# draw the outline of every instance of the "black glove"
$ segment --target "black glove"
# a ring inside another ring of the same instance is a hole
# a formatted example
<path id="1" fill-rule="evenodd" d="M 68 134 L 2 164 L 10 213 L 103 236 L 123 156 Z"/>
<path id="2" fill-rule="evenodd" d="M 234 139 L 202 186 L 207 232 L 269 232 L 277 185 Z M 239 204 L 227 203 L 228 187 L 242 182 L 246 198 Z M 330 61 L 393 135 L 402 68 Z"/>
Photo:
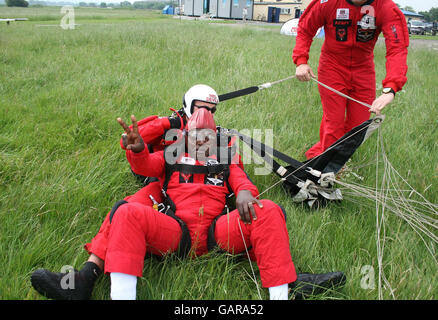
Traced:
<path id="1" fill-rule="evenodd" d="M 170 128 L 173 129 L 181 129 L 181 120 L 179 116 L 172 116 L 168 117 L 170 124 Z"/>
<path id="2" fill-rule="evenodd" d="M 186 116 L 183 108 L 177 111 L 176 110 L 171 108 L 174 112 L 173 113 L 170 117 L 168 117 L 170 124 L 170 128 L 179 129 L 183 129 L 185 126 L 187 121 L 187 117 Z M 181 124 L 181 119 L 183 122 L 183 124 Z"/>

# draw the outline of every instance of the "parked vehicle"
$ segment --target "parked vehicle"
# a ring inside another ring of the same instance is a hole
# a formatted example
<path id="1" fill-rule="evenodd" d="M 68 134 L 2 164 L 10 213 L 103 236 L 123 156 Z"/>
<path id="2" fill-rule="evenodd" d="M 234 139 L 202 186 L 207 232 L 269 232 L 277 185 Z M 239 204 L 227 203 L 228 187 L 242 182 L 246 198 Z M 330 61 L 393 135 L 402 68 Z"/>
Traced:
<path id="1" fill-rule="evenodd" d="M 438 22 L 424 22 L 424 28 L 425 34 L 430 34 L 434 36 L 438 33 Z"/>
<path id="2" fill-rule="evenodd" d="M 426 25 L 424 22 L 417 20 L 412 20 L 408 22 L 408 28 L 409 34 L 417 34 L 424 35 L 426 32 Z"/>
<path id="3" fill-rule="evenodd" d="M 438 32 L 438 22 L 433 22 L 432 24 L 432 28 L 431 32 L 434 37 Z"/>

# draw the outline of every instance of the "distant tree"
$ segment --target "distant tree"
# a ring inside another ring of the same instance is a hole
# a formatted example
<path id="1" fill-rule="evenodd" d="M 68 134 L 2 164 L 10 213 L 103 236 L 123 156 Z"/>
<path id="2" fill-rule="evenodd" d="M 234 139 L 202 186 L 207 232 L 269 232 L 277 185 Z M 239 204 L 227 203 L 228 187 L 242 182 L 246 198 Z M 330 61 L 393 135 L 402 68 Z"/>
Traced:
<path id="1" fill-rule="evenodd" d="M 147 4 L 146 1 L 137 1 L 133 3 L 133 7 L 137 9 L 145 9 L 147 8 Z"/>
<path id="2" fill-rule="evenodd" d="M 433 21 L 429 12 L 420 12 L 418 13 L 424 16 L 424 20 L 428 22 Z"/>
<path id="3" fill-rule="evenodd" d="M 410 6 L 404 6 L 406 7 L 402 8 L 403 10 L 408 11 L 415 13 L 416 12 L 414 8 Z"/>
<path id="4" fill-rule="evenodd" d="M 83 2 L 79 2 L 79 6 L 82 7 L 86 7 L 87 5 L 87 3 Z"/>
<path id="5" fill-rule="evenodd" d="M 120 2 L 120 7 L 125 8 L 130 8 L 132 6 L 130 2 L 128 1 L 122 1 L 124 2 Z"/>
<path id="6" fill-rule="evenodd" d="M 424 17 L 424 20 L 428 22 L 431 22 L 438 21 L 438 8 L 432 8 L 428 11 L 419 12 L 420 15 L 421 13 Z"/>
<path id="7" fill-rule="evenodd" d="M 89 3 L 88 6 L 91 7 L 96 7 L 97 6 L 96 3 Z"/>
<path id="8" fill-rule="evenodd" d="M 108 5 L 104 2 L 101 2 L 100 5 L 101 8 L 106 8 L 107 6 Z"/>
<path id="9" fill-rule="evenodd" d="M 430 17 L 432 22 L 433 21 L 438 21 L 438 7 L 436 8 L 431 8 L 429 11 Z"/>
<path id="10" fill-rule="evenodd" d="M 9 7 L 28 7 L 29 5 L 29 3 L 27 1 L 23 0 L 6 0 L 6 5 Z"/>

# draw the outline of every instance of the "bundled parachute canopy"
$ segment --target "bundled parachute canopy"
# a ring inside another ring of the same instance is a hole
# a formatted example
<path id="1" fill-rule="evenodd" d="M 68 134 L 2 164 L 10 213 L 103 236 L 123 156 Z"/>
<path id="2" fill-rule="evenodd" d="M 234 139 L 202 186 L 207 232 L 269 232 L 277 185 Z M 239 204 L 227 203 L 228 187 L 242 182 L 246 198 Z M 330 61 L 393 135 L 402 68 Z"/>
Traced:
<path id="1" fill-rule="evenodd" d="M 231 135 L 236 135 L 261 157 L 264 161 L 271 165 L 272 171 L 282 178 L 284 187 L 290 194 L 295 202 L 306 202 L 311 208 L 316 203 L 324 204 L 328 201 L 342 200 L 342 195 L 339 189 L 333 188 L 333 183 L 335 176 L 351 157 L 357 149 L 381 124 L 385 116 L 377 116 L 374 118 L 366 121 L 354 128 L 330 146 L 325 152 L 318 156 L 304 162 L 301 162 L 275 149 L 236 131 L 231 131 Z M 284 167 L 272 157 L 274 157 L 288 164 Z"/>

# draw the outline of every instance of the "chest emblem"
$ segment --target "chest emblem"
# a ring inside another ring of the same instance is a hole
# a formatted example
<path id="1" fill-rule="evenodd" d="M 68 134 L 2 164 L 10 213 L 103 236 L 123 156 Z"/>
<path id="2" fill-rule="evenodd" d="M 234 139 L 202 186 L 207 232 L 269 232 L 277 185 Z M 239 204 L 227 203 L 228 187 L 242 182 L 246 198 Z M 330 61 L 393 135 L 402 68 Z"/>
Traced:
<path id="1" fill-rule="evenodd" d="M 349 28 L 352 24 L 352 22 L 350 19 L 344 20 L 346 19 L 336 19 L 333 21 L 333 25 L 336 29 L 336 40 L 339 41 L 343 42 L 347 41 L 348 37 L 348 26 Z"/>
<path id="2" fill-rule="evenodd" d="M 365 14 L 359 22 L 358 20 L 357 27 L 356 40 L 359 42 L 366 42 L 371 40 L 374 38 L 376 31 L 376 24 L 375 17 L 371 14 Z"/>

